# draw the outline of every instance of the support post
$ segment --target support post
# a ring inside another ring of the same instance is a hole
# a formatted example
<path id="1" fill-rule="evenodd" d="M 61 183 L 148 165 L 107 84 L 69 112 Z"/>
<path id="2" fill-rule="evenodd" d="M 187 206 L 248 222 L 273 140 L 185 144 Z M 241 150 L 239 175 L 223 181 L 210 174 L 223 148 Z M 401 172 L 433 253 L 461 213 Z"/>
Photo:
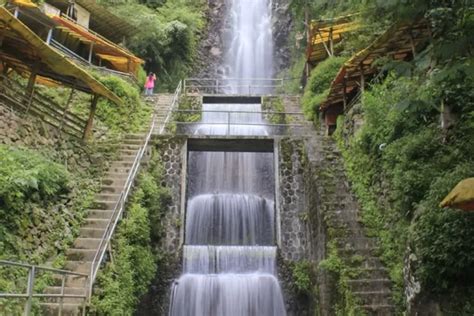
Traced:
<path id="1" fill-rule="evenodd" d="M 90 138 L 92 134 L 93 122 L 96 110 L 99 97 L 98 95 L 94 94 L 94 95 L 91 102 L 90 109 L 89 117 L 84 132 L 83 139 L 86 140 L 90 139 Z"/>
<path id="2" fill-rule="evenodd" d="M 364 92 L 365 88 L 365 79 L 363 66 L 362 61 L 359 66 L 359 69 L 361 73 L 360 76 L 360 91 L 363 92 Z"/>
<path id="3" fill-rule="evenodd" d="M 414 33 L 410 32 L 410 42 L 413 58 L 417 57 L 416 56 L 416 50 L 413 34 Z"/>
<path id="4" fill-rule="evenodd" d="M 64 109 L 61 120 L 59 130 L 60 134 L 62 130 L 64 125 L 65 118 L 69 109 L 71 103 L 75 92 L 75 88 L 73 87 L 71 90 L 71 91 Z"/>
<path id="5" fill-rule="evenodd" d="M 36 62 L 34 66 L 32 67 L 30 75 L 26 89 L 26 93 L 25 96 L 28 101 L 26 110 L 26 114 L 28 114 L 31 105 L 33 100 L 34 90 L 37 74 L 39 70 L 39 62 Z"/>
<path id="6" fill-rule="evenodd" d="M 35 274 L 35 266 L 31 266 L 29 271 L 27 289 L 27 293 L 28 297 L 25 306 L 24 314 L 25 316 L 29 316 L 31 314 L 31 310 L 33 297 L 34 284 Z"/>
<path id="7" fill-rule="evenodd" d="M 91 42 L 89 50 L 89 54 L 88 59 L 89 64 L 93 63 L 92 62 L 93 52 L 94 43 L 92 42 Z"/>
<path id="8" fill-rule="evenodd" d="M 344 76 L 343 81 L 343 107 L 345 112 L 347 105 L 347 99 L 346 90 L 347 84 L 347 80 L 346 76 Z"/>
<path id="9" fill-rule="evenodd" d="M 47 45 L 50 45 L 52 39 L 53 33 L 53 28 L 50 28 L 48 32 L 46 41 Z"/>
<path id="10" fill-rule="evenodd" d="M 333 29 L 331 26 L 329 34 L 329 44 L 330 56 L 334 56 L 334 48 L 333 33 Z"/>

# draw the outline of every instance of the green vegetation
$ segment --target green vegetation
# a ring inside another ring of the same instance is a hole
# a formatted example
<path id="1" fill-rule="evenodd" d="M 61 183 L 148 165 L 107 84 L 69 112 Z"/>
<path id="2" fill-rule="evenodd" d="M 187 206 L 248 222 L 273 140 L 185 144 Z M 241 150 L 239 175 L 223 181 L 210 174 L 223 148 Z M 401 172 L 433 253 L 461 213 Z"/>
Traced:
<path id="1" fill-rule="evenodd" d="M 99 2 L 108 6 L 110 10 L 133 25 L 137 27 L 138 31 L 127 44 L 128 48 L 138 56 L 146 60 L 146 70 L 156 72 L 158 79 L 158 90 L 163 91 L 170 91 L 175 89 L 179 80 L 187 76 L 194 66 L 193 62 L 197 53 L 199 40 L 205 25 L 204 13 L 208 1 L 200 0 L 193 1 L 181 0 L 173 0 L 146 2 L 134 0 L 119 3 L 113 0 L 103 0 Z"/>
<path id="2" fill-rule="evenodd" d="M 337 293 L 337 300 L 333 308 L 337 316 L 363 316 L 366 314 L 357 306 L 361 304 L 359 303 L 352 293 L 348 281 L 357 276 L 351 266 L 352 264 L 356 265 L 358 262 L 358 258 L 352 258 L 351 262 L 347 262 L 340 257 L 337 248 L 337 243 L 333 240 L 327 244 L 328 254 L 326 259 L 320 262 L 318 267 L 331 273 L 337 282 L 335 285 Z"/>
<path id="3" fill-rule="evenodd" d="M 76 236 L 85 210 L 92 199 L 96 187 L 96 183 L 88 179 L 90 174 L 84 173 L 80 167 L 76 166 L 74 170 L 69 171 L 62 165 L 57 163 L 51 158 L 58 154 L 47 151 L 43 154 L 30 150 L 0 146 L 0 259 L 44 265 L 47 261 L 54 267 L 62 267 L 65 252 Z M 0 269 L 0 292 L 26 292 L 27 276 L 25 269 Z M 14 314 L 21 313 L 22 306 L 12 301 L 0 305 L 2 311 L 8 314 Z M 39 275 L 35 286 L 40 289 L 48 285 L 49 280 L 47 275 Z"/>
<path id="4" fill-rule="evenodd" d="M 93 298 L 93 312 L 99 315 L 131 315 L 135 310 L 136 306 L 140 299 L 148 290 L 157 270 L 166 263 L 161 250 L 157 247 L 164 233 L 162 219 L 170 200 L 169 190 L 159 185 L 162 179 L 162 168 L 160 159 L 155 155 L 148 169 L 140 174 L 137 185 L 127 209 L 125 217 L 120 224 L 113 240 L 111 259 L 99 276 L 96 288 L 98 289 Z"/>
<path id="5" fill-rule="evenodd" d="M 283 100 L 281 97 L 262 97 L 262 111 L 284 113 L 285 111 Z M 273 124 L 284 124 L 288 123 L 289 116 L 287 118 L 285 114 L 269 114 L 265 116 L 265 120 Z"/>
<path id="6" fill-rule="evenodd" d="M 319 107 L 329 94 L 329 88 L 332 81 L 338 72 L 340 68 L 346 59 L 343 57 L 332 57 L 322 62 L 316 67 L 312 71 L 305 90 L 302 100 L 303 110 L 307 118 L 316 122 L 318 117 Z"/>
<path id="7" fill-rule="evenodd" d="M 117 76 L 110 75 L 108 76 L 97 78 L 109 89 L 122 99 L 123 103 L 122 105 L 115 104 L 108 100 L 102 98 L 98 105 L 97 116 L 101 123 L 103 123 L 108 130 L 113 133 L 134 132 L 142 130 L 144 126 L 149 126 L 151 117 L 152 108 L 144 103 L 140 96 L 140 89 L 135 85 Z"/>
<path id="8" fill-rule="evenodd" d="M 406 259 L 410 258 L 410 272 L 421 285 L 422 294 L 441 304 L 441 312 L 452 315 L 471 315 L 474 296 L 471 289 L 474 283 L 473 256 L 474 216 L 455 210 L 440 209 L 438 204 L 459 180 L 474 176 L 474 118 L 473 43 L 474 19 L 472 2 L 468 1 L 368 1 L 356 0 L 344 1 L 320 0 L 316 1 L 292 0 L 292 7 L 295 15 L 302 19 L 305 9 L 313 19 L 329 18 L 356 13 L 354 20 L 362 25 L 359 30 L 350 33 L 334 48 L 338 55 L 347 58 L 366 46 L 391 25 L 398 23 L 408 23 L 428 18 L 433 36 L 429 44 L 410 62 L 393 62 L 387 58 L 382 58 L 376 62 L 386 76 L 378 82 L 373 82 L 363 94 L 360 103 L 354 106 L 348 116 L 339 118 L 336 136 L 344 156 L 347 171 L 362 208 L 363 219 L 369 235 L 378 237 L 382 247 L 381 257 L 389 269 L 391 277 L 395 284 L 394 292 L 396 301 L 401 307 L 405 306 L 403 271 Z M 334 76 L 330 70 L 322 70 L 323 62 L 314 71 L 304 94 L 304 111 L 314 119 L 314 110 L 324 98 L 324 93 Z M 322 265 L 338 267 L 336 257 L 330 258 Z M 361 127 L 352 120 L 363 118 L 364 123 Z"/>

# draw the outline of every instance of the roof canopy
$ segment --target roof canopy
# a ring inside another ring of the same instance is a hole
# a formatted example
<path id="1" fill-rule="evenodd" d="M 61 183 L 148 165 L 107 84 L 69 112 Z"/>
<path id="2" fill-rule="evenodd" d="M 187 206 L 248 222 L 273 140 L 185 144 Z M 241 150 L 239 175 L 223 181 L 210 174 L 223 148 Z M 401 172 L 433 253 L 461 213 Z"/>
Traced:
<path id="1" fill-rule="evenodd" d="M 51 18 L 60 26 L 58 28 L 77 38 L 81 41 L 88 44 L 93 43 L 94 47 L 94 52 L 100 57 L 106 60 L 115 59 L 115 60 L 119 59 L 123 60 L 126 59 L 125 63 L 122 62 L 118 68 L 116 63 L 113 64 L 117 70 L 127 73 L 132 73 L 136 76 L 140 65 L 144 63 L 144 61 L 137 57 L 127 50 L 104 38 L 98 35 L 93 34 L 87 29 L 64 17 L 55 16 Z"/>
<path id="2" fill-rule="evenodd" d="M 474 178 L 467 178 L 457 184 L 454 188 L 444 199 L 440 204 L 440 207 L 449 207 L 462 209 L 468 211 L 474 211 Z"/>
<path id="3" fill-rule="evenodd" d="M 312 20 L 310 27 L 310 42 L 308 43 L 307 56 L 307 61 L 314 66 L 316 64 L 322 61 L 333 54 L 333 45 L 342 41 L 344 33 L 353 31 L 359 28 L 359 24 L 353 21 L 354 15 L 350 15 L 327 20 Z"/>
<path id="4" fill-rule="evenodd" d="M 3 38 L 2 49 L 0 52 L 0 60 L 21 73 L 31 73 L 34 68 L 38 75 L 74 87 L 79 90 L 89 93 L 100 95 L 118 104 L 122 103 L 121 99 L 94 78 L 87 72 L 72 62 L 67 58 L 51 47 L 46 44 L 42 39 L 17 19 L 7 10 L 3 7 L 0 7 L 0 33 Z"/>
<path id="5" fill-rule="evenodd" d="M 373 64 L 375 60 L 381 57 L 390 57 L 396 60 L 404 60 L 412 58 L 418 46 L 423 43 L 428 38 L 430 33 L 428 24 L 424 20 L 413 24 L 395 25 L 393 26 L 366 48 L 355 55 L 342 66 L 331 85 L 329 95 L 320 108 L 323 111 L 335 105 L 340 106 L 341 103 L 348 102 L 347 96 L 352 95 L 366 82 L 364 78 L 374 74 L 377 71 Z"/>
<path id="6" fill-rule="evenodd" d="M 123 19 L 113 14 L 101 5 L 97 4 L 95 0 L 78 0 L 72 1 L 78 4 L 91 13 L 90 22 L 90 28 L 96 32 L 116 43 L 122 41 L 123 37 L 128 37 L 137 32 L 136 28 Z M 64 12 L 66 11 L 71 2 L 70 0 L 46 0 L 46 2 L 60 9 Z"/>

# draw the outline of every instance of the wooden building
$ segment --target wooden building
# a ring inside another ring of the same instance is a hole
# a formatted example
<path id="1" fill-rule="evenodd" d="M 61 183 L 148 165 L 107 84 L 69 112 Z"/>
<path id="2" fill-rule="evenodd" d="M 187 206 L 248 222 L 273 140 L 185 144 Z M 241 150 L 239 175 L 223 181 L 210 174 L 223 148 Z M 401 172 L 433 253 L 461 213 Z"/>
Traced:
<path id="1" fill-rule="evenodd" d="M 145 62 L 118 44 L 134 33 L 136 29 L 125 21 L 115 16 L 92 0 L 78 0 L 74 1 L 64 0 L 48 0 L 40 5 L 36 5 L 29 0 L 12 0 L 6 5 L 8 9 L 23 23 L 39 36 L 49 45 L 74 61 L 95 70 L 108 72 L 136 79 L 140 66 Z"/>
<path id="2" fill-rule="evenodd" d="M 325 101 L 320 105 L 320 111 L 327 127 L 328 133 L 331 133 L 336 127 L 336 123 L 337 117 L 347 111 L 358 98 L 360 94 L 371 80 L 380 73 L 374 63 L 377 59 L 383 57 L 387 57 L 397 61 L 409 61 L 415 56 L 417 51 L 425 46 L 430 36 L 429 24 L 424 21 L 411 24 L 402 24 L 394 25 L 378 38 L 369 46 L 356 54 L 342 66 L 331 84 L 329 94 Z"/>
<path id="3" fill-rule="evenodd" d="M 93 77 L 86 69 L 75 63 L 67 56 L 50 45 L 53 28 L 56 24 L 35 5 L 23 0 L 21 8 L 17 7 L 13 8 L 0 7 L 0 69 L 2 73 L 0 79 L 0 101 L 7 106 L 22 112 L 31 113 L 45 122 L 69 134 L 79 137 L 87 137 L 91 134 L 94 115 L 99 97 L 104 97 L 120 105 L 122 100 Z M 66 104 L 60 105 L 35 91 L 35 87 L 38 82 L 48 84 L 60 84 L 71 88 L 71 97 Z M 82 118 L 69 111 L 70 101 L 75 90 L 91 94 L 91 107 L 88 119 Z M 26 85 L 22 85 L 20 80 L 11 80 L 14 74 L 28 79 Z M 21 13 L 24 19 L 18 18 Z"/>

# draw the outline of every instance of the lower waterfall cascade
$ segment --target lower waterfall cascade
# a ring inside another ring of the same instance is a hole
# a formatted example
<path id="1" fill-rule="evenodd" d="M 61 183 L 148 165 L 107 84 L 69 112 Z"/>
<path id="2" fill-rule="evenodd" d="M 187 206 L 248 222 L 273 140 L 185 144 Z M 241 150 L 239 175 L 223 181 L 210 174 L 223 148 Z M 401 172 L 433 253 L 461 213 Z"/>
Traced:
<path id="1" fill-rule="evenodd" d="M 286 311 L 282 293 L 277 277 L 275 234 L 274 158 L 272 153 L 210 152 L 190 152 L 188 162 L 188 185 L 185 230 L 185 245 L 183 251 L 183 275 L 172 285 L 171 296 L 170 316 L 224 316 L 285 316 Z M 241 124 L 235 131 L 243 131 L 243 135 L 254 134 L 265 135 L 265 128 L 261 126 L 248 128 Z M 199 128 L 212 134 L 212 124 L 206 125 L 208 120 L 213 121 L 215 117 L 204 116 Z M 232 107 L 226 105 L 225 110 L 243 111 L 246 105 L 232 104 Z M 264 122 L 261 115 L 252 114 L 252 122 Z"/>

